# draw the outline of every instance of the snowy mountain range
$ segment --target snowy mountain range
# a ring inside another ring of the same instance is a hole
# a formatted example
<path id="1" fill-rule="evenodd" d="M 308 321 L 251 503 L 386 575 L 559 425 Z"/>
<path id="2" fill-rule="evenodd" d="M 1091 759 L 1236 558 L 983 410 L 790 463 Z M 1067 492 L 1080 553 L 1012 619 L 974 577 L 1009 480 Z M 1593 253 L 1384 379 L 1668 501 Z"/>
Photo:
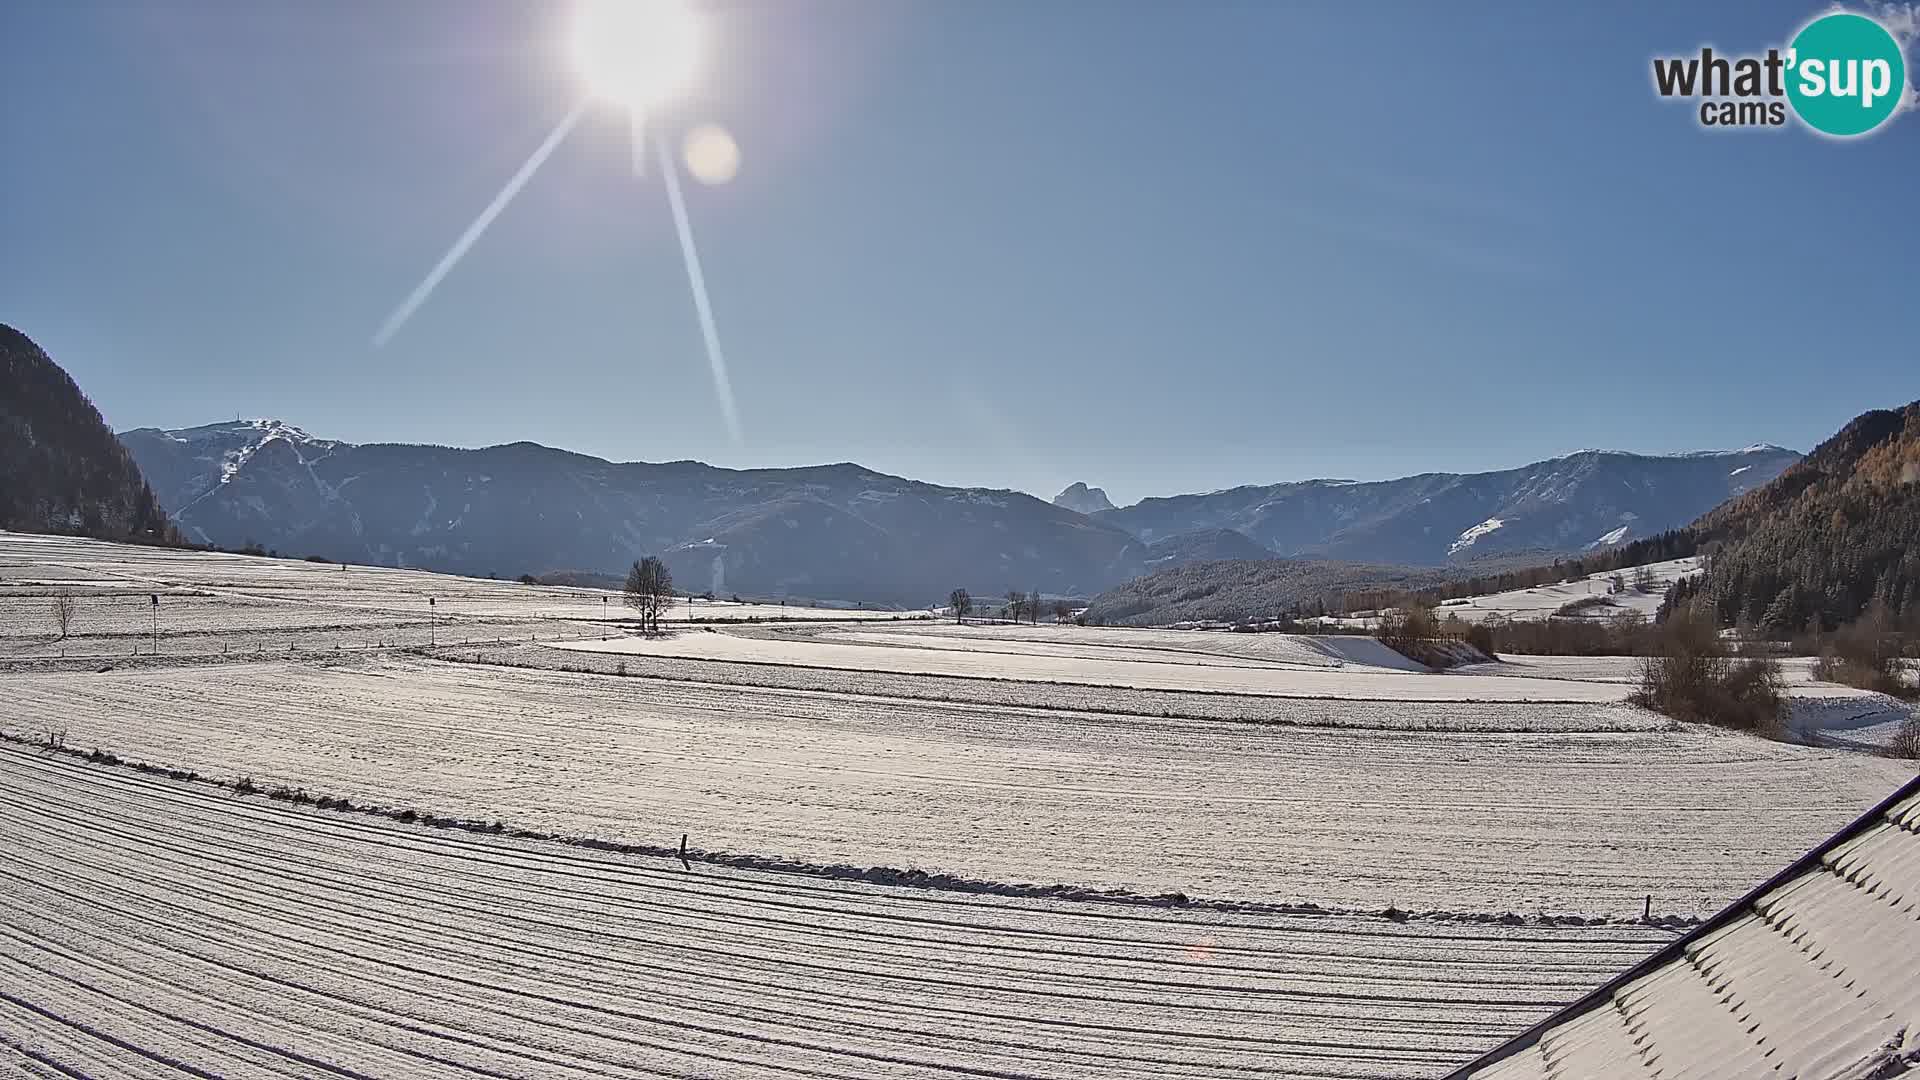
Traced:
<path id="1" fill-rule="evenodd" d="M 320 438 L 279 420 L 244 420 L 186 429 L 136 429 L 119 436 L 185 537 L 232 548 L 254 543 L 286 553 L 486 575 L 579 571 L 617 573 L 640 554 L 662 553 L 682 588 L 924 606 L 960 586 L 988 596 L 1013 588 L 1086 596 L 1140 575 L 1196 561 L 1291 556 L 1438 567 L 1507 551 L 1578 551 L 1615 544 L 1686 523 L 1727 498 L 1764 483 L 1799 457 L 1777 446 L 1664 457 L 1589 450 L 1512 470 L 1475 474 L 1428 474 L 1383 482 L 1316 480 L 1155 499 L 1113 509 L 1102 491 L 1076 484 L 1051 503 L 1014 491 L 929 485 L 848 464 L 733 471 L 696 462 L 619 463 L 524 442 L 479 449 L 397 444 L 354 444 Z M 1088 515 L 1060 502 L 1093 506 Z"/>
<path id="2" fill-rule="evenodd" d="M 1473 474 L 1431 473 L 1384 481 L 1313 480 L 1147 500 L 1092 515 L 1148 543 L 1206 529 L 1234 529 L 1273 555 L 1434 567 L 1517 551 L 1575 552 L 1603 548 L 1680 527 L 1721 502 L 1763 485 L 1801 458 L 1799 454 L 1777 446 L 1757 445 L 1735 450 L 1659 456 L 1590 449 L 1508 470 Z"/>
<path id="3" fill-rule="evenodd" d="M 504 577 L 566 570 L 618 573 L 642 554 L 662 554 L 682 589 L 846 599 L 920 607 L 961 586 L 988 596 L 1013 588 L 1086 595 L 1141 572 L 1147 548 L 1120 529 L 1015 491 L 939 487 L 844 464 L 789 469 L 729 470 L 695 462 L 619 463 L 524 442 L 481 449 L 326 441 L 278 420 L 246 420 L 178 430 L 136 429 L 120 436 L 186 538 L 233 548 L 254 543 L 286 553 Z"/>

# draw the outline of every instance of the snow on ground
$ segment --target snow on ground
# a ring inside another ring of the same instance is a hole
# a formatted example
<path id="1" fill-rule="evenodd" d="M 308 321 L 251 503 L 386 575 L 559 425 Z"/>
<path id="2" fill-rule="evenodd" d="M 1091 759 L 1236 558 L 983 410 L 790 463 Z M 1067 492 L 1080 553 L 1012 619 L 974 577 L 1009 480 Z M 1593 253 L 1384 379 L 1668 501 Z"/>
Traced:
<path id="1" fill-rule="evenodd" d="M 1616 573 L 1628 584 L 1625 591 L 1608 595 L 1614 572 L 1590 574 L 1571 583 L 1562 583 L 1443 602 L 1435 611 L 1442 617 L 1452 613 L 1469 623 L 1493 619 L 1541 619 L 1550 616 L 1567 603 L 1592 597 L 1604 597 L 1612 601 L 1612 606 L 1592 609 L 1586 617 L 1597 617 L 1629 611 L 1638 612 L 1650 618 L 1657 609 L 1669 585 L 1680 578 L 1698 573 L 1701 561 L 1696 557 L 1647 564 L 1656 584 L 1650 592 L 1637 592 L 1632 585 L 1637 570 L 1630 568 Z"/>
<path id="2" fill-rule="evenodd" d="M 1903 724 L 1916 715 L 1916 706 L 1885 694 L 1828 684 L 1793 688 L 1789 729 L 1797 737 L 1810 744 L 1871 751 L 1885 751 L 1892 748 Z"/>
<path id="3" fill-rule="evenodd" d="M 1151 662 L 1252 666 L 1288 666 L 1333 670 L 1349 664 L 1404 671 L 1426 671 L 1424 667 L 1368 638 L 1282 634 L 1238 634 L 1115 627 L 1082 627 L 1056 624 L 1018 625 L 939 622 L 906 626 L 783 628 L 767 633 L 879 644 L 918 644 L 924 647 L 1041 655 L 1068 655 L 1089 658 L 1126 658 Z"/>
<path id="4" fill-rule="evenodd" d="M 696 846 L 864 865 L 916 867 L 1005 881 L 1033 881 L 1343 906 L 1632 915 L 1649 892 L 1664 912 L 1708 913 L 1824 837 L 1912 772 L 1900 762 L 1704 730 L 1516 734 L 1392 729 L 1403 703 L 1299 702 L 1300 708 L 1377 712 L 1377 729 L 1293 727 L 913 701 L 403 659 L 321 665 L 291 662 L 7 676 L 0 728 L 32 737 L 56 719 L 70 744 L 200 771 L 562 832 L 668 844 L 689 831 Z M 1570 706 L 1509 706 L 1553 713 Z"/>
<path id="5" fill-rule="evenodd" d="M 713 659 L 739 662 L 947 676 L 1293 697 L 1346 698 L 1368 700 L 1601 702 L 1624 700 L 1626 689 L 1611 684 L 1549 681 L 1488 676 L 1469 678 L 1407 671 L 1404 657 L 1390 667 L 1347 663 L 1334 668 L 1327 653 L 1318 653 L 1323 663 L 1307 666 L 1229 664 L 1221 660 L 1175 664 L 1155 655 L 1136 659 L 1126 647 L 1093 645 L 1042 652 L 1038 644 L 1016 650 L 987 650 L 981 641 L 963 639 L 946 647 L 933 635 L 908 635 L 900 645 L 877 644 L 888 636 L 866 635 L 857 640 L 836 636 L 799 636 L 774 633 L 692 632 L 663 637 L 556 642 L 554 648 L 592 652 Z M 1356 641 L 1345 647 L 1387 653 L 1377 643 Z"/>
<path id="6" fill-rule="evenodd" d="M 780 665 L 732 663 L 728 661 L 558 650 L 536 643 L 440 648 L 435 656 L 463 662 L 581 673 L 593 673 L 765 689 L 805 690 L 888 698 L 895 707 L 910 708 L 913 701 L 928 701 L 1256 724 L 1412 731 L 1544 733 L 1648 731 L 1672 727 L 1672 720 L 1647 710 L 1620 702 L 1572 703 L 1421 701 L 1368 702 L 1090 685 L 1044 684 L 1017 681 Z"/>
<path id="7" fill-rule="evenodd" d="M 1449 545 L 1448 554 L 1454 555 L 1473 546 L 1481 538 L 1504 527 L 1505 523 L 1502 519 L 1494 517 L 1463 531 L 1453 543 Z"/>
<path id="8" fill-rule="evenodd" d="M 1915 705 L 1890 696 L 1818 680 L 1813 675 L 1814 657 L 1786 657 L 1779 661 L 1790 704 L 1787 728 L 1792 735 L 1809 744 L 1875 751 L 1890 749 L 1903 720 L 1914 714 Z M 1638 682 L 1641 659 L 1630 657 L 1515 656 L 1497 662 L 1457 668 L 1456 673 L 1573 681 L 1589 684 L 1609 683 L 1630 688 Z"/>
<path id="9" fill-rule="evenodd" d="M 524 640 L 618 632 L 618 623 L 630 616 L 619 593 L 604 590 L 540 586 L 414 571 L 115 544 L 85 539 L 0 532 L 0 659 L 68 655 L 122 656 L 151 650 L 151 636 L 157 628 L 163 653 L 352 648 L 423 644 L 441 640 Z M 668 606 L 667 622 L 894 619 L 914 614 L 681 599 Z M 61 640 L 50 606 L 60 594 L 74 599 L 70 637 Z"/>
<path id="10" fill-rule="evenodd" d="M 1657 948 L 1670 934 L 1631 926 L 1504 926 L 1341 916 L 1248 915 L 948 894 L 735 870 L 431 828 L 234 796 L 209 788 L 0 747 L 0 996 L 0 1075 L 338 1075 L 446 1078 L 490 1076 L 1015 1077 L 1046 1080 L 1287 1076 L 1440 1076 Z"/>
<path id="11" fill-rule="evenodd" d="M 1533 678 L 1602 682 L 1632 683 L 1637 681 L 1642 662 L 1638 657 L 1622 656 L 1579 657 L 1575 656 L 1538 656 L 1510 654 L 1493 663 L 1470 665 L 1455 669 L 1460 674 L 1492 674 Z M 1814 657 L 1783 657 L 1779 661 L 1783 678 L 1790 689 L 1803 689 L 1812 694 L 1838 693 L 1843 694 L 1858 693 L 1850 688 L 1816 680 L 1813 675 Z"/>
<path id="12" fill-rule="evenodd" d="M 1622 703 L 1632 660 L 1523 659 L 1455 675 L 1429 675 L 1367 638 L 874 622 L 726 626 L 614 641 L 587 591 L 0 533 L 0 731 L 238 779 L 558 833 L 795 860 L 1232 900 L 1241 913 L 978 895 L 673 863 L 311 810 L 0 746 L 0 1075 L 371 1075 L 1169 1077 L 1439 1075 L 1628 966 L 1662 938 L 1649 927 L 1501 926 L 1504 912 L 1610 917 L 1708 914 L 1827 835 L 1912 773 L 1910 764 L 1853 751 L 1880 737 L 1896 703 L 1793 675 L 1805 747 L 1677 724 Z M 160 656 L 116 659 L 154 627 L 148 593 L 160 593 Z M 49 596 L 75 595 L 74 637 L 54 640 Z M 1473 923 L 1360 915 L 1388 908 L 1471 913 Z M 1246 914 L 1246 903 L 1321 904 L 1320 916 Z M 811 611 L 699 604 L 719 617 Z M 433 636 L 431 656 L 394 652 Z"/>

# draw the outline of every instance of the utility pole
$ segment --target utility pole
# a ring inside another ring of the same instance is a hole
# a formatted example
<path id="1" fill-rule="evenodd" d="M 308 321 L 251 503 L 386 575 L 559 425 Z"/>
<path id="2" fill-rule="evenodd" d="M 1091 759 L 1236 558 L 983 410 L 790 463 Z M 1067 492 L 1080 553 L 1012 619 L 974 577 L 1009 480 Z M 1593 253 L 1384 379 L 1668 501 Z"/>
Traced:
<path id="1" fill-rule="evenodd" d="M 154 654 L 158 654 L 157 612 L 159 603 L 157 593 L 150 594 L 150 605 L 152 617 L 152 635 Z"/>
<path id="2" fill-rule="evenodd" d="M 435 597 L 429 596 L 429 606 L 430 610 L 429 617 L 430 641 L 430 648 L 436 644 L 434 611 L 435 605 Z"/>
<path id="3" fill-rule="evenodd" d="M 608 603 L 609 597 L 603 594 L 601 597 L 603 605 L 603 640 L 606 640 L 610 635 L 610 615 L 608 607 Z"/>

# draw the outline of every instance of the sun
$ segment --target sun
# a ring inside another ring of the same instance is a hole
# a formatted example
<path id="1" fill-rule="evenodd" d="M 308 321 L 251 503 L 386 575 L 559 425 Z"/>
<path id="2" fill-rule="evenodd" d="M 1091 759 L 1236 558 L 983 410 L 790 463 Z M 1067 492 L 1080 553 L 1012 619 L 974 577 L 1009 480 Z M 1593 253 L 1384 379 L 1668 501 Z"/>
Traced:
<path id="1" fill-rule="evenodd" d="M 700 62 L 704 42 L 701 23 L 685 0 L 580 0 L 570 35 L 571 57 L 576 70 L 594 94 L 640 112 L 674 97 L 691 81 Z"/>

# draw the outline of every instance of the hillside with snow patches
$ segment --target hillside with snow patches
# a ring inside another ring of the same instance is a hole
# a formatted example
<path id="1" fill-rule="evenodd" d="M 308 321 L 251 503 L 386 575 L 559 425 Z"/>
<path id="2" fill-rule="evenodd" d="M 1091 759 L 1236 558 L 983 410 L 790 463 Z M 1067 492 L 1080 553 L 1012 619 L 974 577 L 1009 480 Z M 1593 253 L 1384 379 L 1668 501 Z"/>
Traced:
<path id="1" fill-rule="evenodd" d="M 1093 515 L 1149 543 L 1202 529 L 1232 529 L 1277 556 L 1434 567 L 1518 551 L 1581 552 L 1612 546 L 1685 525 L 1718 504 L 1768 482 L 1801 456 L 1771 444 L 1733 450 L 1659 456 L 1590 449 L 1508 470 L 1473 474 L 1430 473 L 1387 481 L 1312 480 L 1147 500 Z"/>
<path id="2" fill-rule="evenodd" d="M 618 463 L 525 442 L 478 449 L 399 444 L 355 444 L 315 436 L 285 421 L 260 419 L 167 430 L 143 427 L 120 436 L 187 539 L 229 547 L 248 545 L 367 563 L 499 576 L 569 571 L 619 574 L 638 554 L 663 554 L 682 588 L 921 606 L 959 586 L 987 596 L 1014 589 L 1087 597 L 1139 576 L 1204 561 L 1290 557 L 1435 568 L 1517 551 L 1582 551 L 1624 542 L 1685 523 L 1728 497 L 1769 480 L 1799 455 L 1771 446 L 1665 457 L 1590 450 L 1499 473 L 1431 474 L 1379 482 L 1317 480 L 1154 499 L 1115 509 L 1099 489 L 1074 484 L 1051 504 L 1020 492 L 925 484 L 848 464 L 735 471 L 694 462 Z"/>
<path id="3" fill-rule="evenodd" d="M 280 420 L 243 420 L 187 429 L 137 429 L 121 436 L 188 539 L 232 547 L 248 544 L 357 562 L 506 577 L 566 570 L 619 573 L 642 554 L 662 554 L 682 589 L 843 599 L 921 607 L 962 586 L 988 596 L 1012 588 L 1085 595 L 1144 571 L 1148 548 L 1121 530 L 1016 491 L 939 487 L 844 464 L 788 469 L 731 470 L 695 462 L 619 463 L 524 442 L 478 449 L 396 444 L 355 444 L 319 438 Z"/>

